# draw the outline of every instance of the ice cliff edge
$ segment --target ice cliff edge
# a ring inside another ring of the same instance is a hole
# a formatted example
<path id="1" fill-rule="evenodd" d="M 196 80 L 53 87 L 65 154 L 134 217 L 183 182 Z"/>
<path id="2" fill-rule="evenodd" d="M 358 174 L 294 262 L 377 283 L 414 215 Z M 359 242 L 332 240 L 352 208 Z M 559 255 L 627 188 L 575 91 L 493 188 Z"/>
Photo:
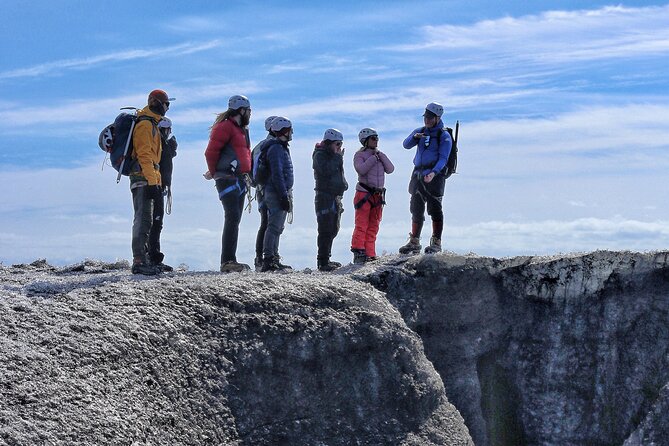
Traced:
<path id="1" fill-rule="evenodd" d="M 402 314 L 408 326 L 421 337 L 427 357 L 433 364 L 443 380 L 448 398 L 461 413 L 477 446 L 500 445 L 626 445 L 669 445 L 669 302 L 669 252 L 639 253 L 599 251 L 581 255 L 497 259 L 472 256 L 441 255 L 394 259 L 382 266 L 368 267 L 356 273 L 359 279 L 375 284 Z"/>

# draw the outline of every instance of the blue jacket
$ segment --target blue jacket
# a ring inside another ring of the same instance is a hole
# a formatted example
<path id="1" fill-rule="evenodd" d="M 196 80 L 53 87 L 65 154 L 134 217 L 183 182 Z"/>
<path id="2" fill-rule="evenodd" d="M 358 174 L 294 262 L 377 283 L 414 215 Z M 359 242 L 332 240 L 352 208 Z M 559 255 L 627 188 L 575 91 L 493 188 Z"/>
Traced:
<path id="1" fill-rule="evenodd" d="M 403 145 L 405 149 L 410 149 L 417 145 L 417 149 L 413 161 L 416 171 L 420 171 L 422 175 L 426 175 L 432 172 L 439 174 L 446 165 L 452 146 L 452 139 L 444 127 L 443 121 L 440 119 L 435 127 L 428 129 L 424 127 L 415 129 L 404 141 Z M 426 133 L 423 137 L 418 140 L 412 136 L 417 133 Z M 426 147 L 426 140 L 429 135 L 429 140 Z M 442 137 L 438 138 L 440 132 Z"/>
<path id="2" fill-rule="evenodd" d="M 293 188 L 294 182 L 294 177 L 292 161 L 288 147 L 288 143 L 275 138 L 271 145 L 267 148 L 267 159 L 270 169 L 270 176 L 266 185 L 266 190 L 273 190 L 279 197 L 283 197 L 287 196 L 289 191 Z"/>

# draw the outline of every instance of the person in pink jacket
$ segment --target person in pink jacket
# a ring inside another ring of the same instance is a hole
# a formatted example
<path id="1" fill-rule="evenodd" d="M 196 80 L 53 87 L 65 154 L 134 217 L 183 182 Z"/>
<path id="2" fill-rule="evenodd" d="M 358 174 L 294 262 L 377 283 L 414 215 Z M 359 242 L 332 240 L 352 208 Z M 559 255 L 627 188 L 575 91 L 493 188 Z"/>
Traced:
<path id="1" fill-rule="evenodd" d="M 354 157 L 354 167 L 359 176 L 354 199 L 355 215 L 355 226 L 352 239 L 351 247 L 354 257 L 354 263 L 363 263 L 376 258 L 375 243 L 381 220 L 383 207 L 385 203 L 385 175 L 394 172 L 394 166 L 387 156 L 378 149 L 378 134 L 373 128 L 365 128 L 360 131 L 358 136 L 362 146 Z"/>

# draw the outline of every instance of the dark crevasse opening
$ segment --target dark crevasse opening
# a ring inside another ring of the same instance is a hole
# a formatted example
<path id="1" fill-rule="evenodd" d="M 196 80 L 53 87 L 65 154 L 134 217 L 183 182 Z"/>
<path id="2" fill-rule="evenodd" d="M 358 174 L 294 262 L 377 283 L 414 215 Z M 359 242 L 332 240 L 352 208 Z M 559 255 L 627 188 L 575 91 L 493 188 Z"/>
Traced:
<path id="1" fill-rule="evenodd" d="M 520 394 L 510 378 L 509 372 L 502 367 L 496 360 L 497 355 L 494 351 L 479 358 L 477 362 L 477 372 L 481 390 L 481 406 L 483 417 L 486 423 L 486 431 L 490 446 L 523 446 L 527 445 L 522 423 L 519 417 L 519 408 Z"/>

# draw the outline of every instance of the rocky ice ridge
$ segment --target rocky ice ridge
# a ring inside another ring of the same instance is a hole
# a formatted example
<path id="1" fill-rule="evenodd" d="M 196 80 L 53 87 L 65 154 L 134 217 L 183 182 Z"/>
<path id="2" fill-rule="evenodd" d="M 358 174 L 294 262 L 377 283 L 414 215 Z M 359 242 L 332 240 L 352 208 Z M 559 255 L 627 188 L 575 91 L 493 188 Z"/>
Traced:
<path id="1" fill-rule="evenodd" d="M 601 252 L 576 255 L 498 259 L 448 253 L 430 256 L 388 257 L 361 267 L 350 265 L 333 274 L 298 272 L 290 274 L 230 274 L 182 272 L 157 279 L 130 276 L 127 263 L 109 264 L 91 261 L 65 268 L 54 268 L 43 262 L 0 269 L 0 441 L 9 444 L 389 444 L 461 444 L 492 445 L 668 445 L 669 433 L 669 253 Z"/>
<path id="2" fill-rule="evenodd" d="M 473 445 L 461 416 L 447 400 L 442 381 L 424 354 L 421 341 L 406 325 L 397 310 L 374 287 L 343 275 L 298 272 L 286 275 L 258 274 L 178 273 L 158 278 L 132 277 L 125 262 L 111 264 L 92 261 L 57 269 L 40 260 L 31 264 L 0 268 L 0 444 L 15 445 L 377 445 Z"/>

